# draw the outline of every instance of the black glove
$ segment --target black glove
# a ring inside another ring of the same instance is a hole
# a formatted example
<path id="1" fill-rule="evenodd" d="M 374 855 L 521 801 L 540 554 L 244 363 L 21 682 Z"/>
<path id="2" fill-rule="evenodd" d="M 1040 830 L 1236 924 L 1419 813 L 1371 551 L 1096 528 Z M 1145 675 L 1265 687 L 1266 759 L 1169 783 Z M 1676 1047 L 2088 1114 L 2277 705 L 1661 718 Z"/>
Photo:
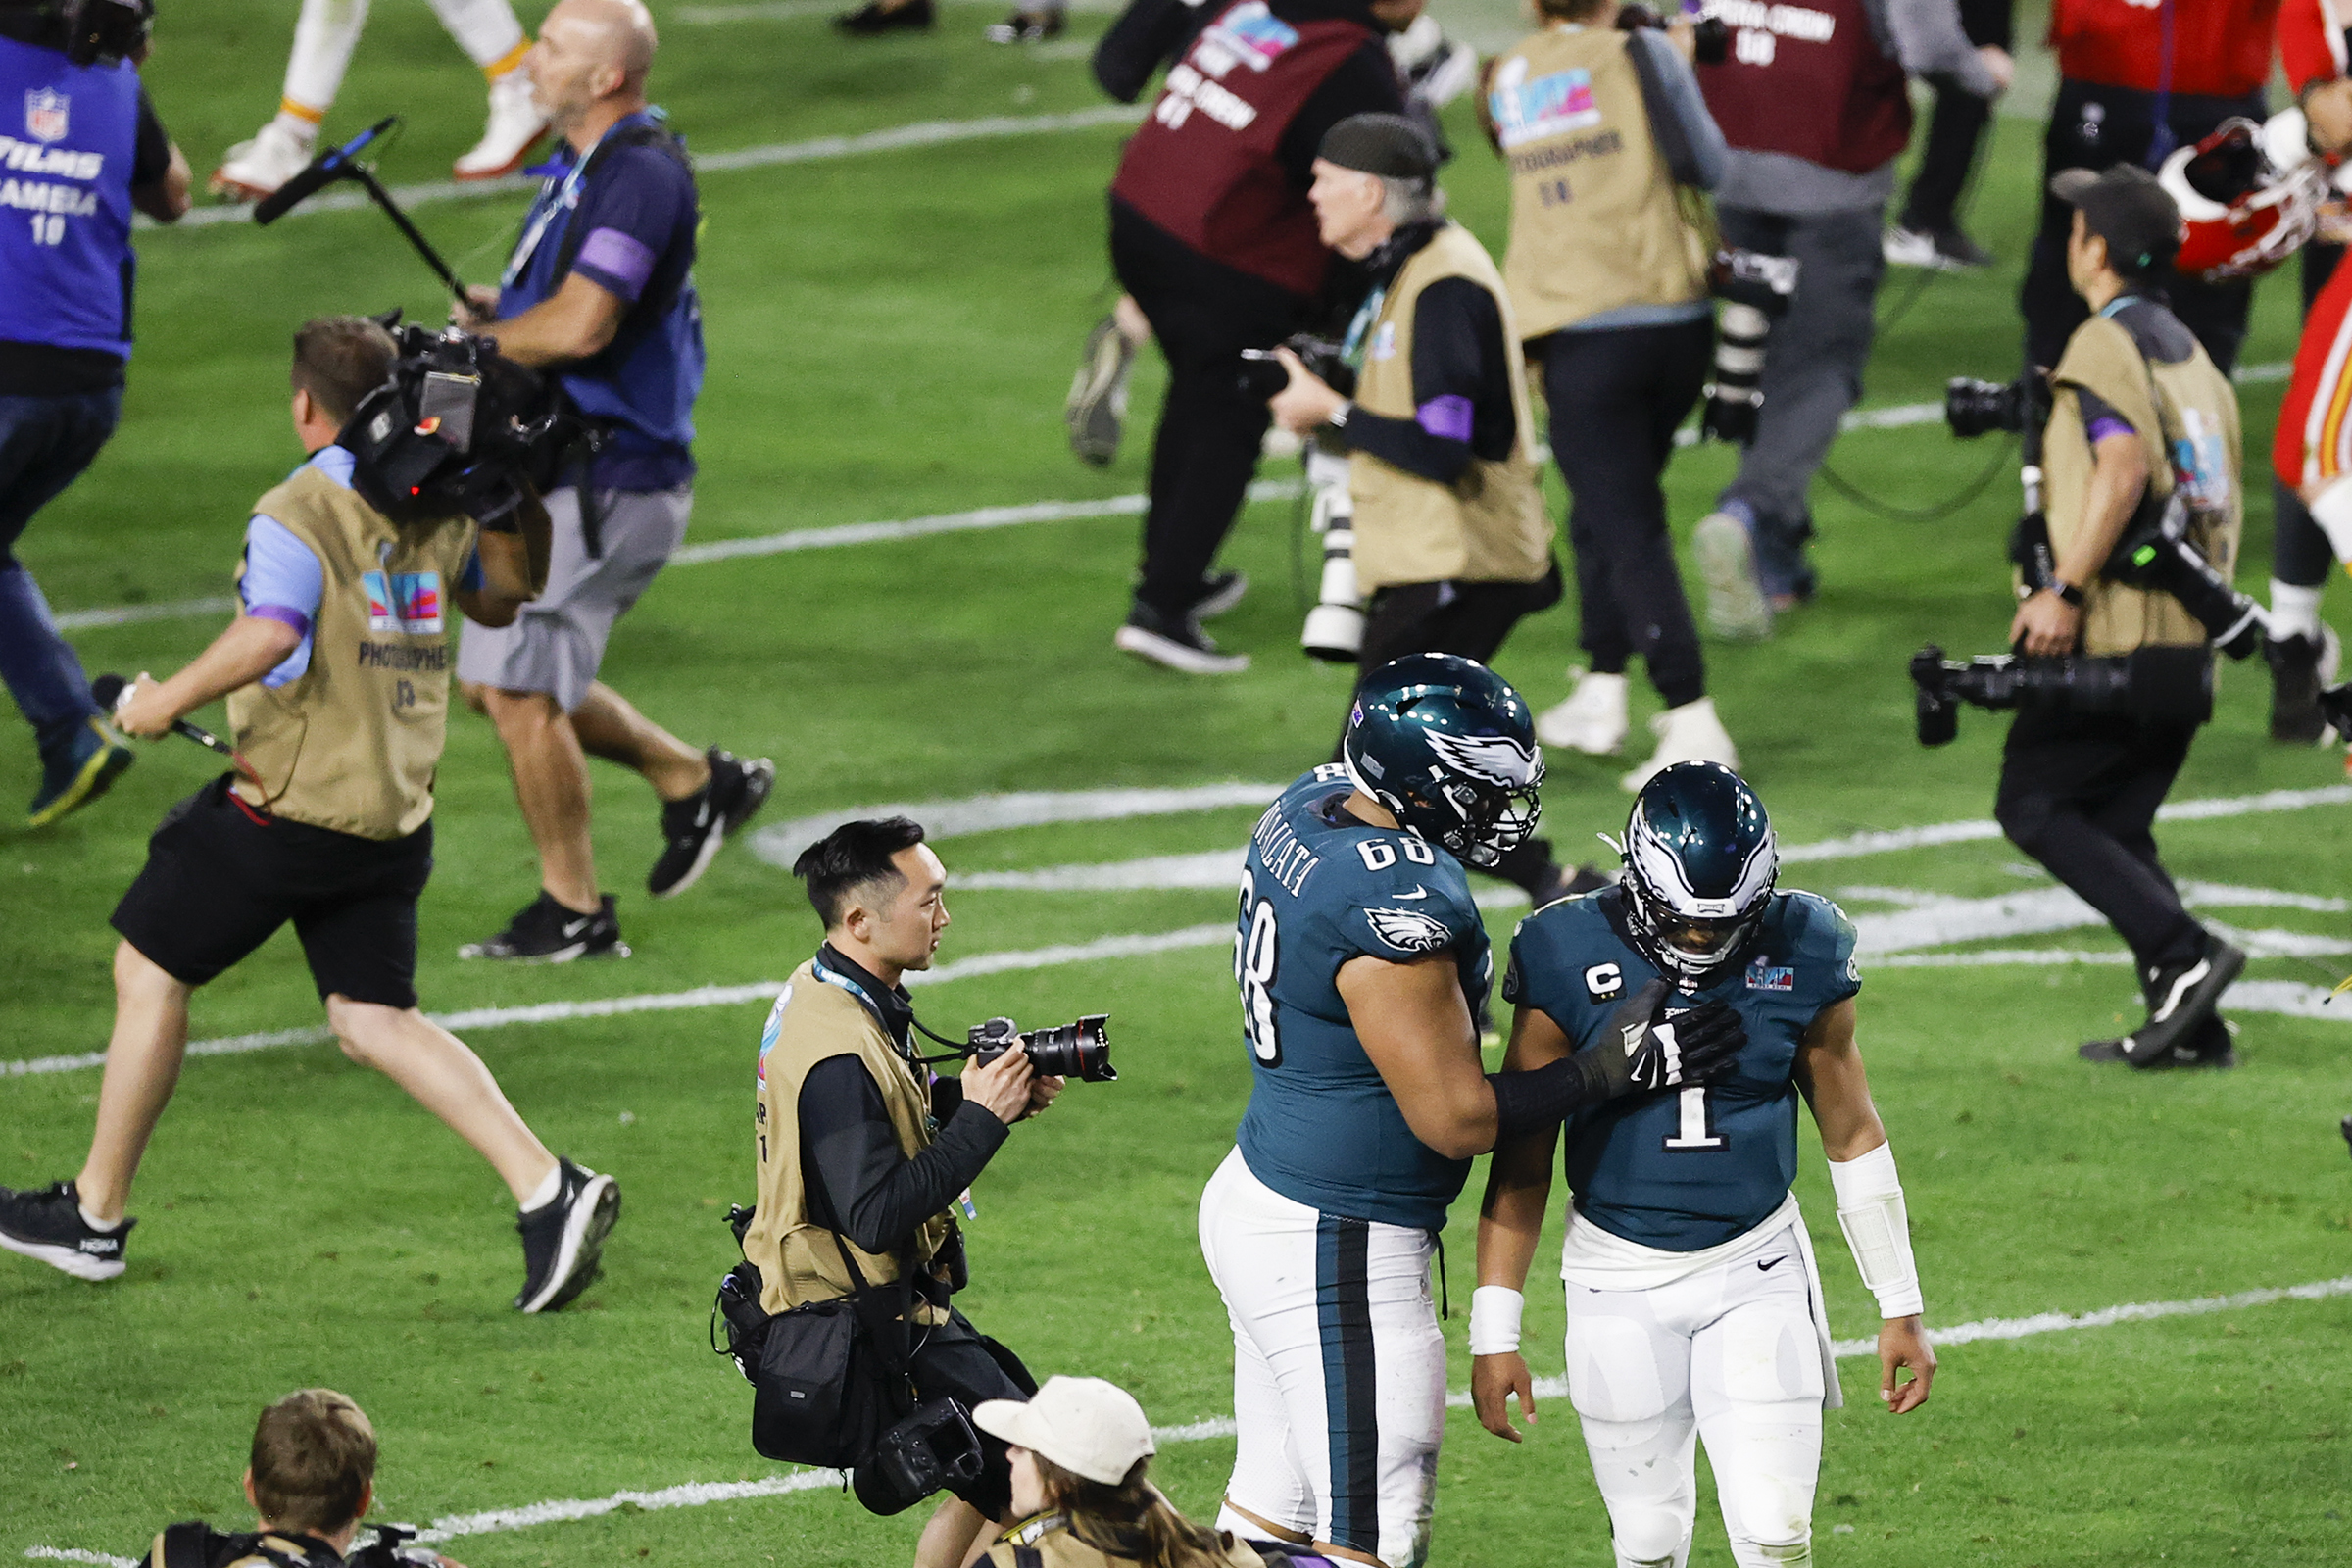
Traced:
<path id="1" fill-rule="evenodd" d="M 1597 1043 L 1573 1057 L 1586 1079 L 1586 1103 L 1594 1103 L 1628 1095 L 1709 1081 L 1730 1067 L 1747 1038 L 1740 1016 L 1725 1002 L 1707 1002 L 1667 1021 L 1660 1020 L 1670 989 L 1664 980 L 1652 980 L 1629 997 L 1614 1013 Z"/>

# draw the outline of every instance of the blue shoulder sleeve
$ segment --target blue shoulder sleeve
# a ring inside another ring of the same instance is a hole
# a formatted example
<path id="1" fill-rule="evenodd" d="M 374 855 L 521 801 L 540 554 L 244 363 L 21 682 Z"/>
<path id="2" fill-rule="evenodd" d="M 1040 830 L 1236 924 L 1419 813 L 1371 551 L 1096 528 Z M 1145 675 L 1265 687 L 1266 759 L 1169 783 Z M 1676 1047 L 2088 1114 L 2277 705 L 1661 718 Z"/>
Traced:
<path id="1" fill-rule="evenodd" d="M 1452 947 L 1471 931 L 1484 929 L 1481 918 L 1461 874 L 1442 875 L 1437 867 L 1400 859 L 1378 870 L 1351 868 L 1355 873 L 1344 887 L 1347 906 L 1337 914 L 1343 943 L 1356 953 L 1396 961 Z M 1365 846 L 1384 847 L 1391 841 L 1364 840 Z"/>
<path id="2" fill-rule="evenodd" d="M 1613 965 L 1595 965 L 1591 980 L 1572 950 L 1576 942 L 1576 910 L 1561 903 L 1523 919 L 1513 937 L 1503 992 L 1505 1002 L 1542 1010 L 1574 1042 L 1581 1044 L 1580 1031 L 1594 1004 L 1623 995 L 1623 973 L 1600 973 Z"/>
<path id="3" fill-rule="evenodd" d="M 1822 1008 L 1855 996 L 1862 987 L 1856 952 L 1858 933 L 1853 923 L 1834 902 L 1814 894 L 1798 892 L 1791 895 L 1801 905 L 1802 934 L 1798 942 L 1797 962 L 1806 974 L 1809 986 L 1819 986 Z"/>

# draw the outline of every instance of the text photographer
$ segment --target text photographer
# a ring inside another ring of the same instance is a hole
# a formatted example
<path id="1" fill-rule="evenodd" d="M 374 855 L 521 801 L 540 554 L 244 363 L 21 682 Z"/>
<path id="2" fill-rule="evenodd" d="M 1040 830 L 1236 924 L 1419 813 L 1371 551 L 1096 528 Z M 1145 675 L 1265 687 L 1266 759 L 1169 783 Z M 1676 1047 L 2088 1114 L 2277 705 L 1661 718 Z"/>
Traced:
<path id="1" fill-rule="evenodd" d="M 986 1524 L 1011 1524 L 1011 1478 L 1003 1440 L 973 1432 L 968 1413 L 984 1400 L 1027 1398 L 1037 1387 L 1013 1353 L 977 1331 L 950 1299 L 967 1279 L 962 1236 L 950 1211 L 1022 1119 L 1050 1107 L 1064 1079 L 1036 1072 L 1026 1045 L 1002 1022 L 958 1078 L 936 1077 L 920 1058 L 904 975 L 929 968 L 947 924 L 944 868 L 914 821 L 894 818 L 848 823 L 804 853 L 794 864 L 826 930 L 818 955 L 796 970 L 770 1014 L 760 1044 L 757 1107 L 758 1206 L 739 1233 L 746 1260 L 721 1291 L 732 1342 L 748 1330 L 760 1344 L 736 1351 L 755 1387 L 754 1444 L 768 1457 L 854 1467 L 858 1498 L 875 1514 L 897 1514 L 942 1487 L 954 1494 L 930 1519 L 916 1550 L 916 1568 L 959 1568 Z M 1079 1046 L 1073 1066 L 1090 1078 L 1109 1075 L 1097 1018 L 1091 1046 Z"/>
<path id="2" fill-rule="evenodd" d="M 2185 539 L 2226 581 L 2234 563 L 2241 522 L 2239 417 L 2232 385 L 2164 300 L 2180 223 L 2175 202 L 2143 168 L 2119 164 L 2101 174 L 2069 170 L 2050 180 L 2051 195 L 2075 209 L 2067 269 L 2091 317 L 2074 331 L 2056 369 L 2044 449 L 2050 571 L 2018 608 L 2010 639 L 2029 661 L 2070 659 L 2051 685 L 2023 704 L 2007 737 L 1994 812 L 2008 838 L 2104 915 L 2132 951 L 2149 1011 L 2146 1023 L 2126 1038 L 2083 1044 L 2085 1060 L 2127 1060 L 2135 1068 L 2230 1064 L 2235 1058 L 2216 1003 L 2243 966 L 2246 956 L 2191 917 L 2159 858 L 2150 826 L 2212 705 L 2211 630 L 2173 593 L 2135 579 L 2118 545 L 2153 513 L 2185 509 Z"/>

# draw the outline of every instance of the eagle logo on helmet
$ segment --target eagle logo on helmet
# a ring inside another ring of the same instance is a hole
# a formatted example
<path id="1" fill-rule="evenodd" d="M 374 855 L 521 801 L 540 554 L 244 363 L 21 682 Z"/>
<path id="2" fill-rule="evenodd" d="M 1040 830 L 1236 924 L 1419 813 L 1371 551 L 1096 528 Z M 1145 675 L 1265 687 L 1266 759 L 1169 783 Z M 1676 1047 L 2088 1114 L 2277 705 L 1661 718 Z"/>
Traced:
<path id="1" fill-rule="evenodd" d="M 1445 763 L 1464 776 L 1506 788 L 1522 787 L 1541 781 L 1541 762 L 1536 749 L 1507 736 L 1460 736 L 1433 729 L 1426 734 L 1432 752 Z"/>
<path id="2" fill-rule="evenodd" d="M 1444 923 L 1429 915 L 1417 911 L 1383 907 L 1367 907 L 1365 912 L 1372 929 L 1386 944 L 1401 952 L 1418 953 L 1434 952 L 1448 946 L 1453 942 L 1452 933 Z"/>
<path id="3" fill-rule="evenodd" d="M 2262 274 L 2284 261 L 2317 233 L 2323 205 L 2333 198 L 2328 167 L 2310 152 L 2302 111 L 2286 110 L 2264 124 L 2235 117 L 2196 143 L 2172 152 L 2159 172 L 2159 181 L 2181 214 L 2181 239 L 2173 265 L 2180 273 L 2210 283 Z"/>

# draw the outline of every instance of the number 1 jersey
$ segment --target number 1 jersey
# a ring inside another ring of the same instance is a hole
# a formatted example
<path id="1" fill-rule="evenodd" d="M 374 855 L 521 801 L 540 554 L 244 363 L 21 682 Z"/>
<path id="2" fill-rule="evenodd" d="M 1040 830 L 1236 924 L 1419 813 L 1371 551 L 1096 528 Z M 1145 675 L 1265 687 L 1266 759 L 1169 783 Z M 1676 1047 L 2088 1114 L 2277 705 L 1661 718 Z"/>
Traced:
<path id="1" fill-rule="evenodd" d="M 1399 963 L 1450 949 L 1472 1019 L 1484 1013 L 1492 976 L 1492 950 L 1462 867 L 1450 855 L 1406 832 L 1367 827 L 1339 809 L 1353 788 L 1341 765 L 1327 764 L 1294 782 L 1270 807 L 1254 829 L 1241 884 L 1235 961 L 1254 1084 L 1237 1140 L 1251 1174 L 1273 1191 L 1328 1214 L 1426 1230 L 1440 1229 L 1471 1164 L 1441 1155 L 1417 1139 L 1358 1039 L 1335 981 L 1342 966 L 1361 955 Z"/>

